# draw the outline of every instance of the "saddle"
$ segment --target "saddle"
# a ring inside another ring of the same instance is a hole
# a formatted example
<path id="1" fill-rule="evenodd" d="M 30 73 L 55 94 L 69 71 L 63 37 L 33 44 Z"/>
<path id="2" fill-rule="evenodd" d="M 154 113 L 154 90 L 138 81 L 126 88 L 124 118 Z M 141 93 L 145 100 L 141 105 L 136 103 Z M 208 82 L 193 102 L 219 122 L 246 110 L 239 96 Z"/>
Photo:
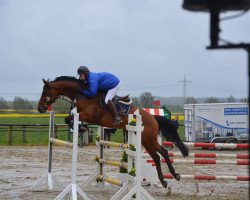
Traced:
<path id="1" fill-rule="evenodd" d="M 130 107 L 133 101 L 129 98 L 129 95 L 123 96 L 125 97 L 118 96 L 116 95 L 112 100 L 116 108 L 119 115 L 127 115 L 129 113 Z M 106 95 L 102 95 L 100 99 L 100 104 L 103 109 L 108 110 L 108 108 L 104 101 Z"/>

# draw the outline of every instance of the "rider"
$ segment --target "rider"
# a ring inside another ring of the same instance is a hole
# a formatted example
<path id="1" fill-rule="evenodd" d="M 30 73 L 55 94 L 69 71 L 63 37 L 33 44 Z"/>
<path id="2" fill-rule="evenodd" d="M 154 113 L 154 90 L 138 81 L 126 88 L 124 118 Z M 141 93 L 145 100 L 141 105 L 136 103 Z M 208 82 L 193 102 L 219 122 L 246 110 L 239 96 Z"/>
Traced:
<path id="1" fill-rule="evenodd" d="M 114 75 L 110 73 L 104 72 L 99 73 L 91 72 L 90 71 L 86 66 L 80 66 L 77 71 L 80 80 L 84 81 L 89 84 L 89 86 L 87 90 L 81 90 L 84 96 L 89 97 L 93 97 L 97 95 L 99 90 L 100 91 L 106 93 L 105 100 L 105 102 L 112 114 L 115 118 L 114 125 L 117 125 L 122 122 L 121 118 L 118 114 L 115 106 L 112 100 L 118 91 L 120 86 L 120 80 Z"/>

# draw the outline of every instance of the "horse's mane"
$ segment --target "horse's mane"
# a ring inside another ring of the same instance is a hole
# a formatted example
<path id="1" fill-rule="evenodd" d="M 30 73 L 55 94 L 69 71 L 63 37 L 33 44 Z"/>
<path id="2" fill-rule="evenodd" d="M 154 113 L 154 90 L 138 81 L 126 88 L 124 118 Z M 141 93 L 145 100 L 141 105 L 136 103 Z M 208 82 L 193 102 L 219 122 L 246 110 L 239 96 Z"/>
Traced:
<path id="1" fill-rule="evenodd" d="M 82 89 L 86 89 L 88 88 L 88 84 L 81 80 L 76 78 L 77 77 L 69 76 L 62 76 L 55 78 L 54 81 L 51 82 L 67 81 L 69 81 L 77 83 L 79 86 L 80 87 L 84 88 Z"/>
<path id="2" fill-rule="evenodd" d="M 53 82 L 62 81 L 76 81 L 76 82 L 80 81 L 80 80 L 72 76 L 61 76 L 56 78 L 55 78 Z"/>

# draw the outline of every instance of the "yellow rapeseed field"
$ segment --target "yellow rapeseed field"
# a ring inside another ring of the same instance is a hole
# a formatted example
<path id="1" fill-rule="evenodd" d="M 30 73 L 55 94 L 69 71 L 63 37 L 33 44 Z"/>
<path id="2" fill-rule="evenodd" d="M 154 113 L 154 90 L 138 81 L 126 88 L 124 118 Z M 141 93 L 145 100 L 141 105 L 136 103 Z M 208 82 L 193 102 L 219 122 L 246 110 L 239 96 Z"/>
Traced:
<path id="1" fill-rule="evenodd" d="M 49 117 L 49 114 L 0 114 L 0 118 L 7 117 Z M 57 114 L 54 116 L 59 117 L 65 117 L 69 115 L 67 114 Z"/>
<path id="2" fill-rule="evenodd" d="M 0 118 L 11 117 L 15 118 L 16 117 L 36 117 L 34 118 L 39 117 L 49 117 L 49 113 L 48 112 L 44 114 L 35 113 L 25 114 L 21 114 L 15 113 L 15 110 L 13 109 L 2 109 L 2 111 L 6 111 L 10 113 L 6 114 L 0 114 Z M 176 115 L 177 116 L 179 117 L 179 120 L 184 120 L 184 118 L 183 113 L 171 113 L 171 119 L 174 119 Z M 65 117 L 69 115 L 67 114 L 55 114 L 57 118 L 58 117 Z M 31 112 L 38 112 L 35 110 L 28 110 Z"/>

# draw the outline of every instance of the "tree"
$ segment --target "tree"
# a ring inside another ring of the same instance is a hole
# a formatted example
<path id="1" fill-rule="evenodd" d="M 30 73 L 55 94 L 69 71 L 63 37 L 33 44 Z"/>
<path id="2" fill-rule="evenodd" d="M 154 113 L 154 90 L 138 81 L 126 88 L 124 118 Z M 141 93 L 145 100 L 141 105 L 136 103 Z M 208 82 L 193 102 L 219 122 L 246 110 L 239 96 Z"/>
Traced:
<path id="1" fill-rule="evenodd" d="M 69 103 L 69 102 L 59 98 L 53 105 L 54 109 L 56 112 L 56 113 L 67 114 L 69 113 L 70 109 L 71 103 Z"/>
<path id="2" fill-rule="evenodd" d="M 183 110 L 183 106 L 181 105 L 168 105 L 164 104 L 163 106 L 165 106 L 168 110 L 172 112 L 183 113 L 184 111 Z"/>
<path id="3" fill-rule="evenodd" d="M 7 101 L 2 97 L 0 97 L 0 109 L 8 109 Z"/>
<path id="4" fill-rule="evenodd" d="M 139 108 L 140 107 L 140 103 L 138 99 L 139 98 L 134 97 L 130 99 L 134 100 L 133 101 L 132 105 Z"/>
<path id="5" fill-rule="evenodd" d="M 13 101 L 12 104 L 12 108 L 16 110 L 18 112 L 22 111 L 26 111 L 27 112 L 29 110 L 33 109 L 32 103 L 30 102 L 26 99 L 24 99 L 21 97 L 16 96 Z"/>
<path id="6" fill-rule="evenodd" d="M 218 98 L 212 97 L 208 97 L 210 98 L 205 99 L 204 103 L 219 103 L 220 102 Z"/>
<path id="7" fill-rule="evenodd" d="M 248 98 L 246 97 L 243 98 L 239 101 L 242 102 L 247 103 L 248 102 Z"/>
<path id="8" fill-rule="evenodd" d="M 142 93 L 140 96 L 140 105 L 144 108 L 151 108 L 155 107 L 153 105 L 154 98 L 150 92 L 144 92 L 146 93 Z"/>
<path id="9" fill-rule="evenodd" d="M 198 103 L 196 99 L 193 97 L 187 97 L 186 102 L 186 104 L 194 104 Z"/>
<path id="10" fill-rule="evenodd" d="M 230 95 L 227 99 L 227 103 L 231 103 L 236 102 L 236 99 L 232 96 L 234 95 Z"/>

